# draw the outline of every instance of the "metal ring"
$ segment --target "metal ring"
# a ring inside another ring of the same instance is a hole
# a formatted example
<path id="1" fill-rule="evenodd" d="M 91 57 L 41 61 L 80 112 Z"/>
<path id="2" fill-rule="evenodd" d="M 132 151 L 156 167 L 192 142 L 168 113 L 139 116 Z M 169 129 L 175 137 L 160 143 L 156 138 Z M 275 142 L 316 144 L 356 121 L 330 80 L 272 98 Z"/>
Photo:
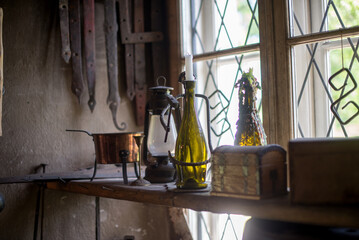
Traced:
<path id="1" fill-rule="evenodd" d="M 199 166 L 208 164 L 210 161 L 210 159 L 207 160 L 202 162 L 195 163 L 191 163 L 179 161 L 177 160 L 173 157 L 172 156 L 170 152 L 168 152 L 169 158 L 172 163 L 176 165 L 187 166 Z"/>
<path id="2" fill-rule="evenodd" d="M 167 81 L 165 77 L 163 76 L 159 76 L 156 80 L 157 86 L 166 86 L 166 81 Z M 160 85 L 159 82 L 160 79 L 163 79 L 163 85 Z"/>

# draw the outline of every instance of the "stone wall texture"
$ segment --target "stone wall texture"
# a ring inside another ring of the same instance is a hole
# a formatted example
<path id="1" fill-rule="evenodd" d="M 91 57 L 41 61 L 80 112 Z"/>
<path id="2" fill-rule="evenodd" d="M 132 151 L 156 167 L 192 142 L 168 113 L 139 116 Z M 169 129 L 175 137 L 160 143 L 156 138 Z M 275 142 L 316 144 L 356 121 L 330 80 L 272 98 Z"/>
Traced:
<path id="1" fill-rule="evenodd" d="M 0 138 L 0 177 L 18 176 L 33 173 L 35 168 L 42 163 L 48 164 L 46 171 L 51 172 L 71 171 L 88 167 L 93 165 L 95 154 L 92 138 L 83 133 L 68 133 L 65 129 L 83 129 L 94 133 L 117 132 L 113 124 L 111 114 L 106 102 L 108 90 L 104 30 L 104 12 L 103 1 L 96 1 L 96 93 L 97 106 L 92 114 L 87 106 L 88 96 L 86 87 L 80 104 L 70 90 L 72 74 L 71 64 L 66 64 L 61 57 L 61 43 L 57 0 L 1 0 L 0 5 L 4 12 L 3 34 L 4 52 L 4 81 L 5 93 L 3 99 L 3 134 Z M 126 235 L 133 235 L 137 239 L 168 239 L 168 218 L 167 209 L 163 207 L 110 199 L 100 198 L 101 239 L 109 240 L 122 239 Z M 44 239 L 60 240 L 67 239 L 95 239 L 95 197 L 50 190 L 45 190 Z M 0 214 L 0 239 L 33 239 L 35 210 L 38 187 L 34 183 L 24 184 L 8 184 L 0 185 L 0 191 L 5 197 L 6 207 Z M 125 91 L 125 81 L 120 78 L 120 90 L 121 102 L 118 112 L 118 120 L 127 122 L 127 131 L 143 131 L 134 124 L 133 104 L 127 99 Z"/>

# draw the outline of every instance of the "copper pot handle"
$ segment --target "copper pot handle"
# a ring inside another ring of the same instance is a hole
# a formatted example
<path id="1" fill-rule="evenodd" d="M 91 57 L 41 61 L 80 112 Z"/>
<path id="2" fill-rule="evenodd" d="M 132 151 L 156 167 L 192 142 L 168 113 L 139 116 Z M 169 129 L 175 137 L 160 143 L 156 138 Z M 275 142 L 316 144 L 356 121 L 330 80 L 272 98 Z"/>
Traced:
<path id="1" fill-rule="evenodd" d="M 89 132 L 85 130 L 80 130 L 66 129 L 66 131 L 73 132 L 81 132 L 85 133 L 90 136 L 92 136 L 92 133 Z"/>

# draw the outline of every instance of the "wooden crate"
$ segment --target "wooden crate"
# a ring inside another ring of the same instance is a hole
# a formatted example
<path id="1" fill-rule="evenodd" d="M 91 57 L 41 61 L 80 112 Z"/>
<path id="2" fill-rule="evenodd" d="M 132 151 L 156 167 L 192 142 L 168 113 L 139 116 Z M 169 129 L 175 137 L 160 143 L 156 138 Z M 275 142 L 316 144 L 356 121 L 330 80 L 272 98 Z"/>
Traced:
<path id="1" fill-rule="evenodd" d="M 212 155 L 212 188 L 211 195 L 230 196 L 241 198 L 256 199 L 266 198 L 286 193 L 287 185 L 286 175 L 287 171 L 286 164 L 286 152 L 280 145 L 268 145 L 266 146 L 221 146 L 215 149 Z"/>
<path id="2" fill-rule="evenodd" d="M 296 139 L 289 142 L 290 193 L 292 203 L 315 204 L 320 204 L 327 203 L 334 204 L 359 203 L 359 138 L 329 138 L 313 139 Z"/>

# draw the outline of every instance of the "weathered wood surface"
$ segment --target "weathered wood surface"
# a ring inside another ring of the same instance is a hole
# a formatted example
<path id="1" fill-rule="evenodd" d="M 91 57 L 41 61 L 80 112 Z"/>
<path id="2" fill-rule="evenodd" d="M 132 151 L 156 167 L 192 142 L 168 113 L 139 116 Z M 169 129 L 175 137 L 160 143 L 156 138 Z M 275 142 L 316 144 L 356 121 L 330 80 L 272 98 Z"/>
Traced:
<path id="1" fill-rule="evenodd" d="M 171 235 L 170 235 L 172 239 L 191 240 L 193 240 L 193 238 L 188 225 L 184 213 L 185 209 L 179 208 L 170 207 L 168 208 L 168 212 L 170 219 L 170 227 Z"/>
<path id="2" fill-rule="evenodd" d="M 86 169 L 69 172 L 55 172 L 49 173 L 31 174 L 22 176 L 18 176 L 4 177 L 0 178 L 0 184 L 25 183 L 37 182 L 46 181 L 46 182 L 51 181 L 59 181 L 82 180 L 88 180 L 92 178 L 94 172 L 94 168 L 93 167 Z M 122 167 L 99 165 L 98 163 L 95 179 L 114 178 L 123 178 L 122 171 Z M 129 163 L 127 166 L 127 174 L 129 178 L 135 179 L 135 176 L 133 164 Z"/>
<path id="3" fill-rule="evenodd" d="M 359 228 L 359 205 L 326 206 L 322 205 L 312 206 L 294 205 L 290 203 L 288 196 L 279 197 L 265 200 L 252 200 L 227 197 L 211 196 L 209 192 L 193 193 L 188 192 L 184 193 L 174 191 L 175 187 L 175 183 L 161 184 L 153 184 L 149 186 L 133 186 L 125 185 L 121 182 L 117 180 L 97 180 L 92 182 L 86 181 L 72 181 L 67 183 L 53 182 L 47 183 L 47 188 L 51 189 L 102 197 L 152 204 L 162 205 L 171 207 L 186 208 L 192 209 L 198 211 L 207 211 L 215 213 L 226 213 L 239 214 L 261 218 L 293 222 L 313 224 L 327 226 L 350 227 Z"/>
<path id="4" fill-rule="evenodd" d="M 359 151 L 359 138 L 344 138 L 320 139 L 297 139 L 289 141 L 290 173 L 291 199 L 294 203 L 313 204 L 331 203 L 332 204 L 341 204 L 352 203 L 359 204 L 359 163 L 358 159 Z"/>
<path id="5" fill-rule="evenodd" d="M 259 0 L 258 4 L 260 31 L 260 41 L 261 71 L 262 79 L 266 79 L 262 83 L 263 124 L 267 137 L 267 143 L 275 143 L 280 145 L 287 149 L 288 140 L 293 138 L 294 134 L 292 126 L 293 124 L 293 114 L 291 105 L 292 101 L 291 91 L 290 58 L 290 49 L 287 44 L 288 28 L 286 1 L 280 0 L 267 1 L 265 0 Z"/>
<path id="6" fill-rule="evenodd" d="M 0 9 L 0 136 L 2 136 L 2 110 L 3 86 L 3 55 L 4 57 L 3 50 L 2 31 L 3 27 L 2 28 L 3 22 L 3 11 L 1 7 Z"/>
<path id="7" fill-rule="evenodd" d="M 166 13 L 168 21 L 167 28 L 166 28 L 168 39 L 169 44 L 168 57 L 167 62 L 168 60 L 168 65 L 169 73 L 168 77 L 169 83 L 168 81 L 169 86 L 174 87 L 174 91 L 171 93 L 175 96 L 182 93 L 181 89 L 178 86 L 178 79 L 179 75 L 184 64 L 181 63 L 181 48 L 180 25 L 180 20 L 179 13 L 180 5 L 179 1 L 165 1 L 166 7 Z"/>
<path id="8" fill-rule="evenodd" d="M 287 192 L 286 169 L 286 152 L 281 146 L 273 144 L 263 146 L 220 146 L 212 153 L 212 194 L 218 195 L 252 199 L 261 199 L 284 194 Z"/>

